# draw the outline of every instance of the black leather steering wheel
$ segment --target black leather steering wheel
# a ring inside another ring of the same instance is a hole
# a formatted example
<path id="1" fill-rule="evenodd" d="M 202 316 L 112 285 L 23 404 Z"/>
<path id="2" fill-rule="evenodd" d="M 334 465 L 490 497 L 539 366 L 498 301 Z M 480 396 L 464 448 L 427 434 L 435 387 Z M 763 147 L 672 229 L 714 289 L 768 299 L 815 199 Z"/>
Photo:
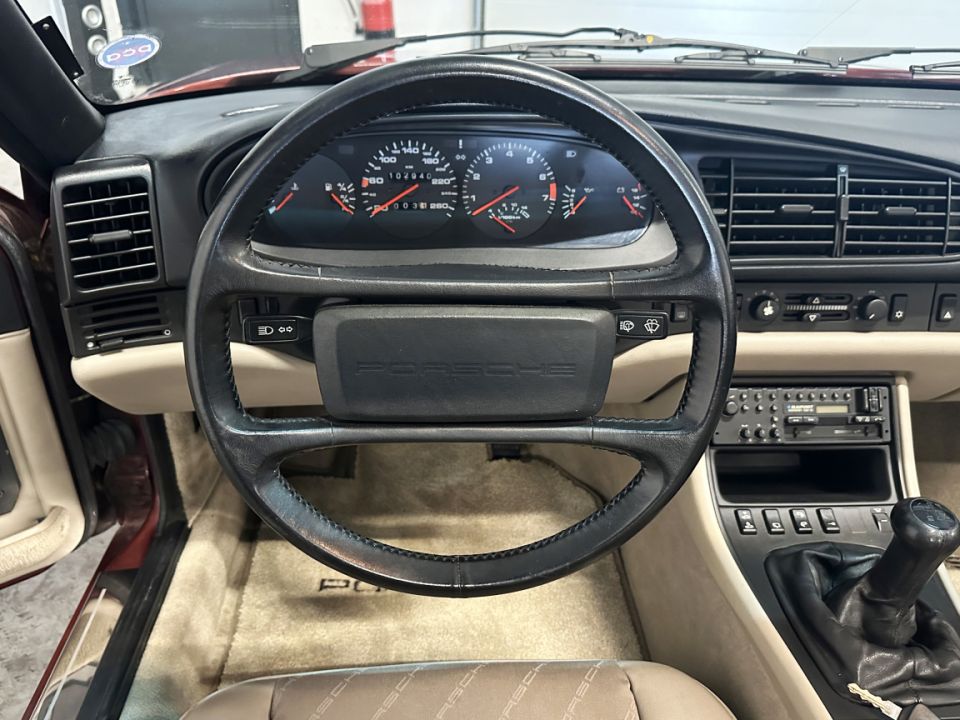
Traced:
<path id="1" fill-rule="evenodd" d="M 470 56 L 442 56 L 392 65 L 347 79 L 292 112 L 252 149 L 231 177 L 203 230 L 189 283 L 186 352 L 190 388 L 200 421 L 222 466 L 253 510 L 283 537 L 316 559 L 355 578 L 401 591 L 444 596 L 478 596 L 518 590 L 561 577 L 625 542 L 646 524 L 681 487 L 707 446 L 727 396 L 736 346 L 732 284 L 722 239 L 705 197 L 684 163 L 650 126 L 622 104 L 581 81 L 551 69 L 512 60 Z M 662 421 L 595 417 L 565 421 L 427 423 L 345 422 L 330 418 L 263 420 L 245 412 L 233 378 L 229 345 L 230 311 L 239 296 L 284 294 L 314 298 L 365 298 L 395 303 L 440 301 L 498 305 L 516 303 L 604 305 L 625 300 L 684 301 L 692 304 L 695 340 L 685 390 L 676 414 Z M 319 266 L 279 261 L 258 253 L 252 246 L 258 224 L 275 193 L 296 169 L 328 142 L 375 119 L 400 112 L 448 103 L 475 103 L 536 114 L 571 127 L 615 156 L 649 189 L 677 239 L 676 259 L 665 265 L 627 269 L 563 271 L 533 268 L 439 264 L 398 267 Z M 642 461 L 642 471 L 597 512 L 561 532 L 531 544 L 495 553 L 450 556 L 430 555 L 393 547 L 357 534 L 327 518 L 292 488 L 278 469 L 283 458 L 306 450 L 358 444 L 422 442 L 580 443 L 626 453 Z"/>

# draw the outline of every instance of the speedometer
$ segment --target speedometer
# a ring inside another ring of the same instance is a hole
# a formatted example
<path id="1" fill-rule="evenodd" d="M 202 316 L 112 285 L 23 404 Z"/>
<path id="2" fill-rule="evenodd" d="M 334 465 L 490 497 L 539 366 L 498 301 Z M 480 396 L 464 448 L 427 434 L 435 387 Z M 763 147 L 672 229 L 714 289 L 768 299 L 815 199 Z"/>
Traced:
<path id="1" fill-rule="evenodd" d="M 553 211 L 557 197 L 557 186 L 553 170 L 541 154 L 525 144 L 513 142 L 502 142 L 485 149 L 468 165 L 463 184 L 463 198 L 466 211 L 476 226 L 486 234 L 501 238 L 520 238 L 528 236 L 546 223 Z"/>
<path id="2" fill-rule="evenodd" d="M 455 209 L 458 195 L 455 174 L 445 157 L 433 147 L 422 141 L 406 140 L 391 143 L 381 148 L 367 164 L 361 182 L 361 195 L 367 215 L 384 230 L 402 238 L 413 238 L 427 235 L 437 230 L 449 220 Z"/>

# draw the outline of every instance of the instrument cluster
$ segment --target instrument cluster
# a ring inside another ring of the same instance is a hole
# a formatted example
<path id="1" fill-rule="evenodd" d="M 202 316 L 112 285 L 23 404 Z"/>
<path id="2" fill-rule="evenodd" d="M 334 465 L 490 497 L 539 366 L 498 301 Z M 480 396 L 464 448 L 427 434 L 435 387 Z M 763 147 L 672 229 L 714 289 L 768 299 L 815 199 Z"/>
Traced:
<path id="1" fill-rule="evenodd" d="M 585 141 L 573 138 L 527 134 L 505 135 L 440 132 L 373 134 L 348 136 L 321 149 L 300 168 L 272 199 L 258 233 L 258 241 L 277 246 L 364 249 L 394 249 L 398 247 L 619 247 L 636 241 L 649 226 L 656 210 L 647 189 L 614 157 Z"/>

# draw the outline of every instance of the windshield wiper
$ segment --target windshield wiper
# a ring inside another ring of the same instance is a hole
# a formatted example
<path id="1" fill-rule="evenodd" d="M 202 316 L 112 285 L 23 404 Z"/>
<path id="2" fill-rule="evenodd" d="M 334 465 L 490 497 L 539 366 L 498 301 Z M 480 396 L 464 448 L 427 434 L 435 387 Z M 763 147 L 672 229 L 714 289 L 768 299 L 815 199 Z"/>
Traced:
<path id="1" fill-rule="evenodd" d="M 847 66 L 875 59 L 900 55 L 929 54 L 940 54 L 945 53 L 960 54 L 960 47 L 929 48 L 925 47 L 859 47 L 825 46 L 823 47 L 809 47 L 798 51 L 805 57 L 827 61 L 840 66 Z M 915 66 L 925 69 L 929 66 Z"/>
<path id="2" fill-rule="evenodd" d="M 791 61 L 797 63 L 808 63 L 836 68 L 841 66 L 829 60 L 800 54 L 735 43 L 687 38 L 668 38 L 619 28 L 615 38 L 576 38 L 569 40 L 550 40 L 522 42 L 464 50 L 463 54 L 510 54 L 522 56 L 552 48 L 562 49 L 623 50 L 638 52 L 657 49 L 674 48 L 684 48 L 720 51 L 706 56 L 702 55 L 680 56 L 673 59 L 678 62 L 690 59 L 726 60 L 736 58 L 746 58 L 752 61 L 759 59 Z"/>
<path id="3" fill-rule="evenodd" d="M 552 32 L 529 30 L 496 30 L 466 31 L 441 34 L 351 41 L 310 46 L 304 51 L 302 70 L 285 75 L 284 80 L 304 79 L 332 71 L 406 45 L 446 39 L 513 35 L 529 37 L 544 37 L 549 39 L 518 42 L 463 50 L 463 54 L 492 55 L 515 55 L 522 58 L 545 57 L 577 57 L 573 54 L 560 51 L 581 50 L 630 51 L 637 52 L 667 48 L 686 48 L 719 51 L 728 55 L 736 54 L 749 60 L 770 59 L 837 67 L 836 63 L 824 59 L 742 44 L 686 38 L 666 38 L 622 28 L 602 27 L 583 27 L 564 32 Z M 613 38 L 579 38 L 575 36 L 602 33 Z M 601 61 L 602 57 L 592 54 L 584 54 L 592 61 Z M 686 56 L 680 56 L 677 61 L 682 62 Z"/>
<path id="4" fill-rule="evenodd" d="M 611 27 L 581 27 L 563 32 L 557 32 L 530 30 L 485 30 L 463 31 L 429 35 L 420 35 L 391 38 L 370 39 L 322 44 L 310 46 L 304 51 L 301 71 L 293 74 L 299 78 L 326 73 L 407 45 L 433 41 L 463 38 L 476 38 L 494 36 L 523 36 L 544 37 L 558 40 L 588 33 L 602 33 L 616 36 L 625 31 Z"/>

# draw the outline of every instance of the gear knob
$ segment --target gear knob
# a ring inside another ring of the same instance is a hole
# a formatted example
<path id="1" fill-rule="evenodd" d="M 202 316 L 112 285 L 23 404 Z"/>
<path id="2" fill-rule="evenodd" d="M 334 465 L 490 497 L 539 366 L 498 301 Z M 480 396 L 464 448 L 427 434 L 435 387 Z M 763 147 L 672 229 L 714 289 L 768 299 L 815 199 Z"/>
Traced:
<path id="1" fill-rule="evenodd" d="M 954 513 L 938 502 L 924 498 L 906 498 L 896 503 L 891 514 L 891 525 L 894 536 L 887 548 L 865 577 L 865 590 L 870 601 L 886 608 L 886 612 L 872 613 L 864 617 L 864 635 L 872 641 L 890 648 L 906 644 L 916 632 L 915 605 L 920 593 L 942 562 L 960 546 L 960 523 Z"/>

